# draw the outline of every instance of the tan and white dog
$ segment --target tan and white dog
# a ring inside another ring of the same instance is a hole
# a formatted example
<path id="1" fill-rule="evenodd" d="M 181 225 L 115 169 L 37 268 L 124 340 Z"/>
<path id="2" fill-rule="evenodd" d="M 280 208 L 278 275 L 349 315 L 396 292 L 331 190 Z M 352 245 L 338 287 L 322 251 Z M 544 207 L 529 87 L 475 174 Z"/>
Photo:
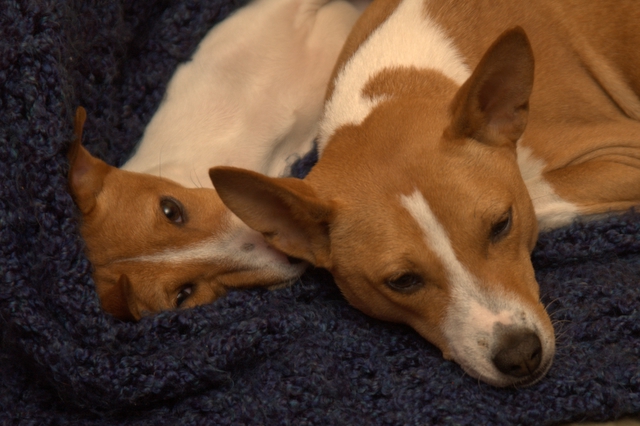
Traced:
<path id="1" fill-rule="evenodd" d="M 76 141 L 69 152 L 71 166 L 69 176 L 71 191 L 83 217 L 81 230 L 94 271 L 94 280 L 104 309 L 122 319 L 138 319 L 145 314 L 178 307 L 188 307 L 211 302 L 230 288 L 277 285 L 291 282 L 301 275 L 307 265 L 285 255 L 266 244 L 262 235 L 246 226 L 221 203 L 208 176 L 208 169 L 215 165 L 235 165 L 275 176 L 285 175 L 292 160 L 310 150 L 317 130 L 327 84 L 340 51 L 364 4 L 335 0 L 255 0 L 212 29 L 200 44 L 192 59 L 178 68 L 168 86 L 165 98 L 149 124 L 134 156 L 119 170 L 89 155 L 80 143 L 85 110 L 80 111 L 76 121 Z"/>
<path id="2" fill-rule="evenodd" d="M 539 230 L 563 226 L 576 218 L 624 210 L 640 203 L 640 32 L 640 4 L 632 0 L 609 3 L 579 0 L 536 0 L 521 2 L 502 0 L 375 0 L 358 21 L 340 56 L 328 90 L 320 135 L 321 159 L 304 180 L 271 178 L 235 168 L 215 168 L 209 173 L 223 201 L 248 225 L 264 234 L 268 242 L 283 252 L 329 270 L 347 300 L 355 307 L 376 318 L 408 324 L 472 376 L 496 386 L 528 386 L 543 377 L 550 368 L 555 350 L 554 329 L 541 301 L 530 257 Z"/>

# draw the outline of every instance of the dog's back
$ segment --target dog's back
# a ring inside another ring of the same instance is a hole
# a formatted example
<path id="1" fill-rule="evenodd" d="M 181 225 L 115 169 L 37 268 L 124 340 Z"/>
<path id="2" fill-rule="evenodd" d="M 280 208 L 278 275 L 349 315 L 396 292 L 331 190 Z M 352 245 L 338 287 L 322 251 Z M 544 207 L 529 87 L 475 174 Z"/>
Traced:
<path id="1" fill-rule="evenodd" d="M 212 187 L 207 171 L 214 165 L 235 165 L 275 176 L 285 175 L 291 163 L 311 149 L 322 110 L 322 102 L 330 74 L 342 45 L 360 12 L 349 2 L 341 0 L 257 0 L 244 7 L 212 29 L 201 43 L 190 61 L 180 65 L 169 84 L 163 102 L 147 127 L 134 155 L 122 168 L 126 170 L 166 177 L 188 187 Z"/>
<path id="2" fill-rule="evenodd" d="M 459 85 L 467 79 L 488 47 L 505 29 L 518 25 L 529 35 L 535 58 L 535 76 L 526 131 L 517 145 L 522 174 L 532 195 L 541 227 L 547 228 L 565 225 L 578 216 L 594 215 L 611 210 L 623 210 L 634 205 L 640 195 L 634 184 L 640 164 L 640 98 L 640 55 L 634 49 L 640 42 L 636 26 L 640 19 L 640 4 L 632 1 L 618 2 L 614 8 L 599 2 L 537 0 L 526 2 L 472 0 L 463 2 L 438 0 L 424 2 L 406 1 L 379 1 L 365 12 L 345 45 L 329 85 L 325 115 L 320 130 L 319 145 L 321 152 L 339 127 L 359 123 L 382 98 L 373 99 L 369 105 L 361 104 L 362 92 L 373 79 L 384 80 L 378 72 L 395 67 L 431 69 Z M 609 161 L 609 166 L 597 165 L 601 176 L 592 187 L 585 187 L 582 168 L 595 166 L 579 166 L 594 157 Z M 333 148 L 353 152 L 357 145 Z M 392 49 L 378 39 L 389 40 L 395 36 L 398 40 L 388 42 Z M 331 142 L 336 144 L 353 142 L 337 138 Z M 399 20 L 400 7 L 408 12 Z M 576 165 L 568 174 L 566 166 Z M 397 23 L 387 22 L 397 18 Z"/>

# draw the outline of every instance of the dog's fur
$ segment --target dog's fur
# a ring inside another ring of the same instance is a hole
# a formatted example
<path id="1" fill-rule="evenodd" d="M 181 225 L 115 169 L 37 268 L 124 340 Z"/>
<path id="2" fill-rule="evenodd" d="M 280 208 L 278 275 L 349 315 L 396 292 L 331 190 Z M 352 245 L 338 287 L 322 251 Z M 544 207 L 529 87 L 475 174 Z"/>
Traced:
<path id="1" fill-rule="evenodd" d="M 640 204 L 640 56 L 635 47 L 639 45 L 640 4 L 630 0 L 612 5 L 594 1 L 526 1 L 376 0 L 359 19 L 342 51 L 329 86 L 319 140 L 321 159 L 304 181 L 273 178 L 234 168 L 214 168 L 209 173 L 223 201 L 248 225 L 263 233 L 269 243 L 286 253 L 330 270 L 345 297 L 353 306 L 376 318 L 408 324 L 473 376 L 496 386 L 529 385 L 540 379 L 550 368 L 556 347 L 553 326 L 541 302 L 530 258 L 539 230 L 562 226 L 581 216 L 594 217 Z"/>
<path id="2" fill-rule="evenodd" d="M 240 221 L 220 201 L 207 174 L 212 165 L 237 165 L 275 176 L 285 175 L 290 161 L 311 149 L 320 116 L 327 83 L 340 50 L 362 7 L 340 0 L 255 0 L 212 29 L 201 43 L 190 61 L 180 66 L 170 81 L 164 100 L 149 124 L 134 156 L 119 170 L 93 157 L 80 145 L 84 112 L 80 111 L 76 121 L 76 140 L 69 153 L 71 166 L 69 176 L 71 192 L 83 216 L 81 230 L 94 271 L 94 281 L 104 309 L 120 318 L 137 320 L 145 314 L 178 307 L 188 307 L 211 302 L 230 288 L 280 285 L 293 281 L 304 271 L 306 264 L 291 259 L 266 244 L 263 237 Z"/>

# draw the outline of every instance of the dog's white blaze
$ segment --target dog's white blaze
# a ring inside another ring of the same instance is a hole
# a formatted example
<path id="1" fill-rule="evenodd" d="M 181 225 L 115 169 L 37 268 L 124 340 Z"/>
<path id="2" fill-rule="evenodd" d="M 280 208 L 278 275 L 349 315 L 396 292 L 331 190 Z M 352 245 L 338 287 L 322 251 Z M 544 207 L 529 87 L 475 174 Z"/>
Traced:
<path id="1" fill-rule="evenodd" d="M 304 264 L 291 264 L 287 261 L 286 256 L 267 245 L 261 234 L 249 228 L 234 215 L 232 215 L 229 222 L 230 226 L 227 230 L 208 239 L 180 248 L 172 248 L 148 255 L 143 255 L 126 259 L 122 261 L 178 264 L 187 262 L 212 263 L 232 263 L 245 270 L 263 270 L 279 276 L 286 280 L 301 275 Z M 247 249 L 248 245 L 252 249 Z"/>
<path id="2" fill-rule="evenodd" d="M 458 260 L 453 249 L 449 238 L 446 231 L 432 212 L 427 202 L 421 193 L 416 189 L 410 196 L 404 195 L 401 196 L 401 203 L 409 212 L 417 222 L 424 233 L 427 244 L 441 260 L 446 271 L 453 284 L 457 286 L 461 285 L 470 285 L 476 280 Z"/>
<path id="3" fill-rule="evenodd" d="M 227 243 L 216 237 L 206 240 L 181 248 L 172 248 L 148 255 L 143 255 L 132 258 L 126 259 L 126 261 L 159 263 L 208 262 L 219 262 L 229 259 L 230 254 L 227 250 Z"/>
<path id="4" fill-rule="evenodd" d="M 361 123 L 377 105 L 386 98 L 383 97 L 373 99 L 362 96 L 362 90 L 368 82 L 383 70 L 398 67 L 414 67 L 420 69 L 431 69 L 440 72 L 460 85 L 470 76 L 470 71 L 452 42 L 436 22 L 428 16 L 424 8 L 424 0 L 404 0 L 382 25 L 377 28 L 359 48 L 336 77 L 334 91 L 325 106 L 324 116 L 320 126 L 318 141 L 318 152 L 322 152 L 332 134 L 343 125 Z"/>
<path id="5" fill-rule="evenodd" d="M 401 202 L 423 231 L 425 243 L 440 259 L 449 279 L 451 301 L 443 326 L 443 330 L 451 349 L 453 357 L 466 370 L 475 377 L 498 380 L 501 375 L 491 361 L 494 345 L 494 333 L 496 324 L 521 326 L 533 330 L 540 330 L 534 316 L 525 312 L 518 302 L 504 292 L 495 291 L 490 294 L 480 288 L 478 279 L 458 260 L 446 231 L 434 214 L 422 194 L 416 189 L 411 195 L 401 195 Z"/>
<path id="6" fill-rule="evenodd" d="M 531 148 L 522 145 L 520 140 L 517 145 L 517 157 L 518 165 L 533 204 L 540 231 L 557 228 L 571 223 L 579 214 L 579 210 L 576 205 L 566 201 L 556 194 L 550 184 L 543 178 L 542 173 L 546 165 L 543 160 L 534 156 Z"/>

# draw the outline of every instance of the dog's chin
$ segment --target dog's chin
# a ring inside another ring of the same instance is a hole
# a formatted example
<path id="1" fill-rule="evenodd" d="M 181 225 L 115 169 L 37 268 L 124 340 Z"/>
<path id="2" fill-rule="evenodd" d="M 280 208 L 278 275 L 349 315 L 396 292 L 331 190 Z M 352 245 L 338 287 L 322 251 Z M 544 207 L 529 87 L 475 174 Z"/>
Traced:
<path id="1" fill-rule="evenodd" d="M 268 286 L 268 290 L 277 290 L 281 289 L 286 288 L 292 285 L 298 280 L 299 276 L 296 277 L 292 278 L 291 278 L 275 284 Z"/>
<path id="2" fill-rule="evenodd" d="M 291 256 L 285 255 L 287 260 L 291 266 L 292 265 L 306 264 L 307 262 L 299 258 L 298 258 Z"/>
<path id="3" fill-rule="evenodd" d="M 288 269 L 290 269 L 293 271 L 301 271 L 300 276 L 309 265 L 309 263 L 302 259 L 288 255 L 271 245 L 267 244 L 267 249 L 273 253 L 278 263 Z"/>
<path id="4" fill-rule="evenodd" d="M 270 289 L 286 287 L 294 283 L 305 271 L 310 264 L 305 260 L 290 256 L 269 245 L 269 249 L 276 255 L 280 271 L 282 276 L 280 281 L 272 286 L 269 287 Z"/>
<path id="5" fill-rule="evenodd" d="M 501 374 L 498 373 L 497 377 L 489 376 L 480 373 L 475 369 L 462 363 L 457 362 L 465 372 L 472 377 L 495 387 L 507 387 L 522 388 L 532 386 L 541 380 L 548 372 L 552 364 L 553 359 L 551 358 L 542 365 L 538 367 L 534 373 L 524 378 L 516 378 Z"/>
<path id="6" fill-rule="evenodd" d="M 285 273 L 281 280 L 267 287 L 270 290 L 275 290 L 285 288 L 290 286 L 294 284 L 300 277 L 305 271 L 309 265 L 306 261 L 302 261 L 296 258 L 294 261 L 284 265 Z"/>

